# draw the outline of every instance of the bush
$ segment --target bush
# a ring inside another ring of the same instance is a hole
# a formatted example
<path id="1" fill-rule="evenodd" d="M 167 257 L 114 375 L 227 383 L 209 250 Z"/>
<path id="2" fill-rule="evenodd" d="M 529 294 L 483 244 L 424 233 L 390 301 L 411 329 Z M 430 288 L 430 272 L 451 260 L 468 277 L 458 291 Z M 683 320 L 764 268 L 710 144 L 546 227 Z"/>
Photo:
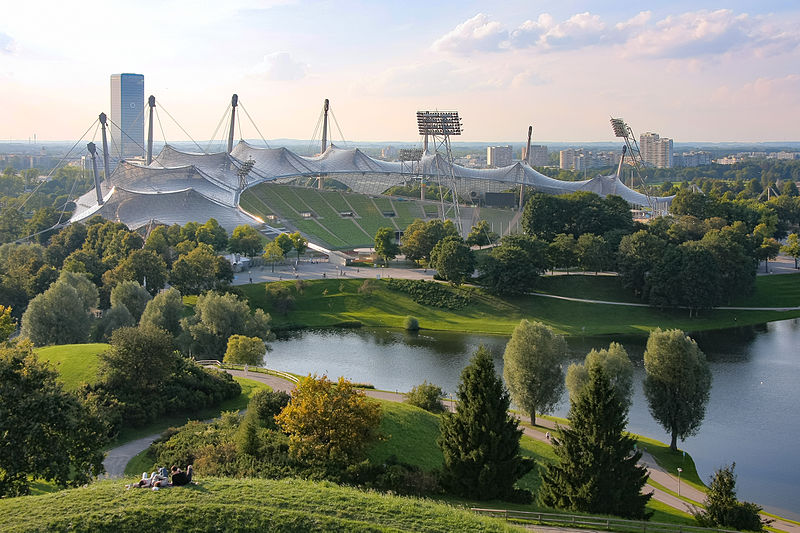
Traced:
<path id="1" fill-rule="evenodd" d="M 271 429 L 278 428 L 273 417 L 281 412 L 285 406 L 289 403 L 291 396 L 283 391 L 271 391 L 264 389 L 260 389 L 252 394 L 248 404 L 248 414 L 253 414 L 258 422 L 264 427 Z"/>
<path id="2" fill-rule="evenodd" d="M 470 303 L 470 293 L 468 289 L 457 289 L 438 283 L 431 281 L 420 280 L 388 279 L 387 284 L 389 289 L 395 290 L 409 294 L 415 302 L 424 305 L 455 310 L 462 309 Z"/>
<path id="3" fill-rule="evenodd" d="M 423 383 L 412 388 L 410 392 L 406 394 L 405 402 L 433 413 L 439 413 L 445 411 L 445 407 L 441 400 L 444 395 L 443 390 L 438 386 L 424 381 Z"/>
<path id="4" fill-rule="evenodd" d="M 418 319 L 412 316 L 407 316 L 404 321 L 404 328 L 409 331 L 418 331 L 420 328 Z"/>
<path id="5" fill-rule="evenodd" d="M 266 347 L 263 340 L 257 337 L 250 337 L 243 335 L 234 334 L 229 337 L 226 351 L 223 360 L 226 363 L 233 363 L 251 365 L 262 365 L 266 352 Z"/>

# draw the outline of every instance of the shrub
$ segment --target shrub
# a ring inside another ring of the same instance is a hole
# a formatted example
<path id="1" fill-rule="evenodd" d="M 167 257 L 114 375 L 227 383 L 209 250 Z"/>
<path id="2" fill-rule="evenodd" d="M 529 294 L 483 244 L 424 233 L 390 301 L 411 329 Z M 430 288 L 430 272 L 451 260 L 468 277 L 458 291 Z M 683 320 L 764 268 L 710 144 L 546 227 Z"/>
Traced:
<path id="1" fill-rule="evenodd" d="M 258 337 L 250 337 L 243 335 L 234 334 L 229 337 L 226 351 L 223 360 L 226 363 L 234 363 L 252 365 L 261 365 L 267 350 L 263 340 Z"/>
<path id="2" fill-rule="evenodd" d="M 418 280 L 388 279 L 387 284 L 389 289 L 395 290 L 409 294 L 415 302 L 424 305 L 455 310 L 461 309 L 467 306 L 470 302 L 470 293 L 468 289 L 457 289 L 432 281 Z"/>
<path id="3" fill-rule="evenodd" d="M 438 386 L 425 381 L 421 384 L 413 387 L 410 392 L 406 394 L 405 402 L 430 412 L 437 413 L 445 411 L 445 408 L 441 400 L 444 395 L 443 390 Z"/>
<path id="4" fill-rule="evenodd" d="M 418 319 L 412 316 L 407 316 L 404 321 L 404 328 L 409 331 L 418 331 L 420 328 Z"/>
<path id="5" fill-rule="evenodd" d="M 271 391 L 264 389 L 260 389 L 252 394 L 248 404 L 248 414 L 252 414 L 261 425 L 270 429 L 278 428 L 273 417 L 281 412 L 285 406 L 289 403 L 291 396 L 283 391 Z"/>

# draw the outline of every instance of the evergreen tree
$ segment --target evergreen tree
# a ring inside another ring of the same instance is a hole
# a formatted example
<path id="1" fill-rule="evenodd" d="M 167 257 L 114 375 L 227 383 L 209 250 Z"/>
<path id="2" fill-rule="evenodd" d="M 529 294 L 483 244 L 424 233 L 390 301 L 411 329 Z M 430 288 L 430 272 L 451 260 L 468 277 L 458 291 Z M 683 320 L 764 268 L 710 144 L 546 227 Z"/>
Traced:
<path id="1" fill-rule="evenodd" d="M 559 461 L 547 467 L 543 473 L 540 500 L 545 505 L 574 511 L 615 515 L 627 518 L 650 518 L 644 507 L 652 496 L 640 492 L 649 477 L 644 467 L 636 466 L 642 454 L 634 448 L 634 439 L 624 433 L 627 422 L 627 408 L 601 367 L 592 365 L 589 369 L 589 382 L 572 402 L 569 415 L 569 427 L 558 427 L 554 444 L 554 451 Z"/>
<path id="2" fill-rule="evenodd" d="M 518 421 L 508 413 L 510 398 L 500 378 L 496 375 L 492 359 L 487 349 L 481 345 L 470 363 L 463 371 L 457 393 L 458 401 L 455 412 L 444 415 L 441 424 L 441 434 L 437 442 L 443 453 L 444 463 L 442 482 L 452 492 L 468 498 L 485 499 L 503 498 L 526 499 L 530 497 L 527 491 L 515 490 L 513 485 L 533 467 L 533 462 L 520 456 L 520 439 L 523 431 L 518 428 Z"/>
<path id="3" fill-rule="evenodd" d="M 694 513 L 694 517 L 703 527 L 714 528 L 718 527 L 752 531 L 760 531 L 772 521 L 762 521 L 760 514 L 762 508 L 754 503 L 738 501 L 735 488 L 736 477 L 734 473 L 735 462 L 717 470 L 712 477 L 705 503 L 705 510 Z"/>

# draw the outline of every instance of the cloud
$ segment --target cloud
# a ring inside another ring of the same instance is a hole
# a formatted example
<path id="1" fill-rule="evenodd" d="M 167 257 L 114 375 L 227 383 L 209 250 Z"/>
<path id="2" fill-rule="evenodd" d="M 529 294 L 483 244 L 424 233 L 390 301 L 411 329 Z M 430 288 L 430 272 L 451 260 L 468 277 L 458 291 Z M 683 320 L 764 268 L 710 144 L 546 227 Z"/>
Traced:
<path id="1" fill-rule="evenodd" d="M 290 81 L 302 79 L 306 76 L 308 68 L 306 64 L 294 60 L 288 52 L 276 52 L 265 55 L 262 61 L 252 69 L 252 73 L 269 80 L 280 81 Z"/>
<path id="2" fill-rule="evenodd" d="M 504 30 L 499 22 L 491 22 L 486 14 L 479 13 L 473 17 L 460 24 L 434 42 L 432 46 L 434 50 L 459 54 L 475 51 L 490 51 L 499 49 L 508 37 L 508 32 Z"/>
<path id="3" fill-rule="evenodd" d="M 17 48 L 16 43 L 10 36 L 4 33 L 0 32 L 0 53 L 11 54 L 15 52 Z"/>
<path id="4" fill-rule="evenodd" d="M 747 14 L 737 14 L 727 8 L 713 11 L 701 10 L 669 16 L 654 22 L 650 11 L 644 11 L 626 20 L 612 24 L 589 12 L 577 13 L 558 23 L 550 15 L 542 12 L 536 20 L 527 20 L 514 29 L 507 29 L 500 23 L 481 13 L 464 22 L 434 42 L 433 50 L 461 55 L 477 52 L 499 52 L 516 49 L 532 49 L 540 53 L 577 50 L 589 47 L 624 45 L 623 55 L 655 58 L 676 59 L 706 57 L 744 50 L 761 57 L 794 51 L 800 46 L 800 33 L 791 22 L 767 17 L 754 17 Z"/>
<path id="5" fill-rule="evenodd" d="M 800 74 L 791 74 L 786 76 L 772 78 L 760 77 L 737 88 L 732 88 L 725 86 L 717 88 L 712 95 L 713 101 L 730 105 L 754 107 L 773 106 L 777 103 L 787 106 L 796 106 L 800 101 Z"/>

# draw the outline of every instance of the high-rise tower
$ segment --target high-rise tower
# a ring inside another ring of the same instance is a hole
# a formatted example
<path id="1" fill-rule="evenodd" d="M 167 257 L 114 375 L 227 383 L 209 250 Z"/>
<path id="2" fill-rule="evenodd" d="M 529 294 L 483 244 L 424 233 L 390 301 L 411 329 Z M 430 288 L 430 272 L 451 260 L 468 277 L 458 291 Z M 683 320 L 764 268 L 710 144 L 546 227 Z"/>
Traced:
<path id="1" fill-rule="evenodd" d="M 120 159 L 144 156 L 144 76 L 140 74 L 124 73 L 111 75 L 111 119 L 112 125 L 110 129 L 112 142 L 109 148 L 112 158 Z"/>

